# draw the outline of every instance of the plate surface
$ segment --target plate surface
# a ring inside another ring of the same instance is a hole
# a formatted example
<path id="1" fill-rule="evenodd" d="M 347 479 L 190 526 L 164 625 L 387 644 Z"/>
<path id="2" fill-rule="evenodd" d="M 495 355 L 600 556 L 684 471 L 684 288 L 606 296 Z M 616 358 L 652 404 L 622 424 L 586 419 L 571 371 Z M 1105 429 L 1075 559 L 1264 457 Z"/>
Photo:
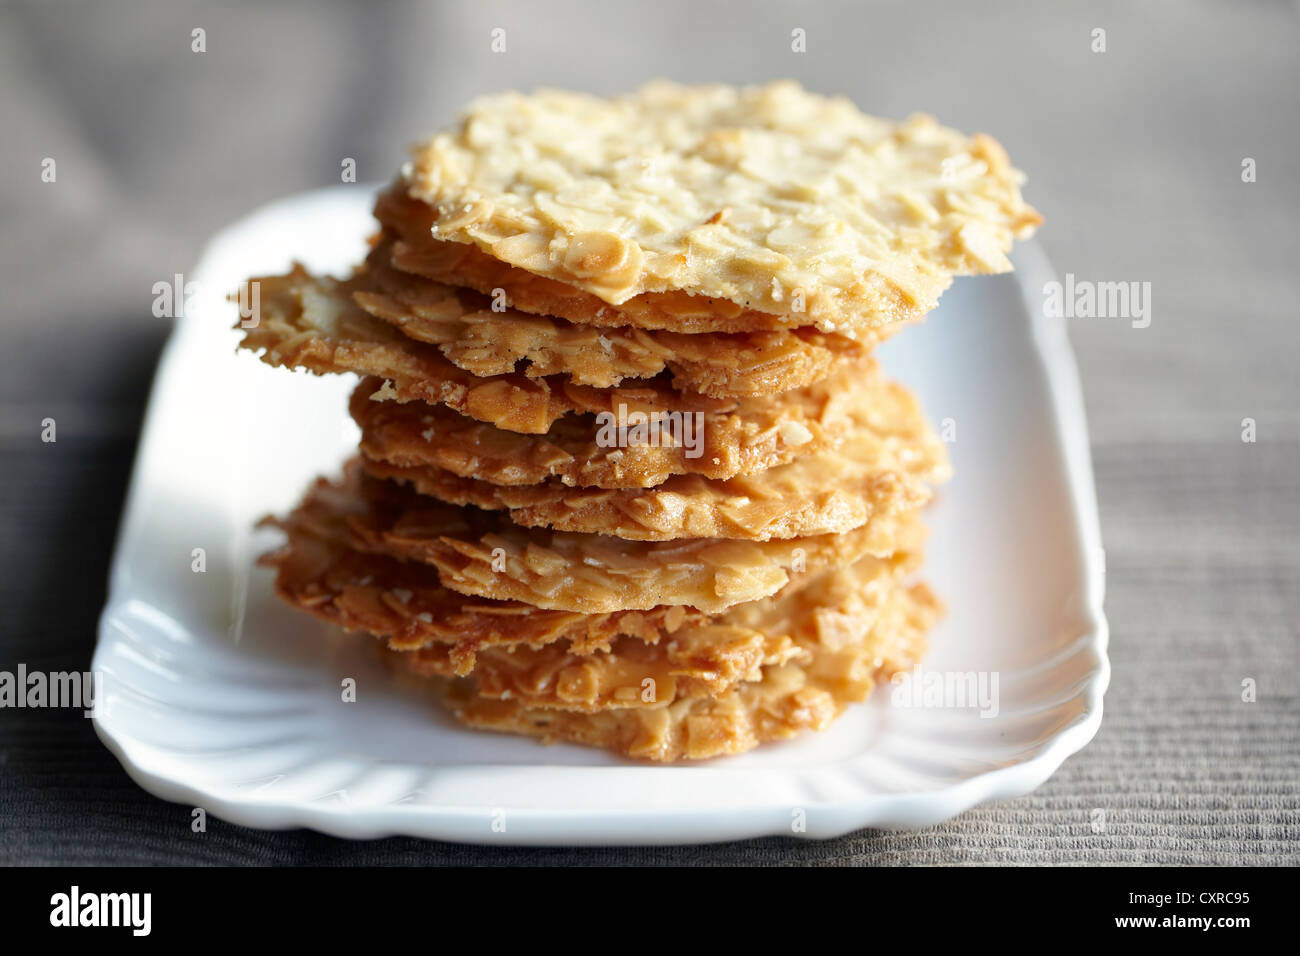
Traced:
<path id="1" fill-rule="evenodd" d="M 197 284 L 160 363 L 120 534 L 93 667 L 104 675 L 95 729 L 136 781 L 155 794 L 255 828 L 308 827 L 349 838 L 402 834 L 469 842 L 521 844 L 636 844 L 709 842 L 772 834 L 825 838 L 868 826 L 896 828 L 932 825 L 985 800 L 1028 793 L 1096 734 L 1109 675 L 1103 610 L 1104 566 L 1081 395 L 1062 321 L 1041 316 L 1042 287 L 1054 274 L 1037 245 L 1020 245 L 1015 275 L 958 280 L 935 313 L 879 350 L 885 371 L 915 389 L 950 443 L 955 475 L 933 508 L 925 577 L 950 605 L 914 689 L 964 676 L 996 683 L 996 708 L 883 688 L 828 729 L 735 758 L 669 767 L 629 763 L 597 751 L 467 731 L 452 724 L 418 687 L 388 672 L 373 647 L 281 606 L 254 558 L 277 542 L 275 533 L 252 530 L 257 517 L 289 508 L 314 474 L 334 471 L 359 437 L 344 408 L 351 381 L 289 373 L 235 352 L 235 307 L 224 299 L 246 276 L 281 271 L 296 257 L 313 269 L 342 273 L 363 256 L 373 190 L 344 185 L 276 202 L 216 236 L 190 280 Z M 345 678 L 356 680 L 356 702 L 342 702 Z"/>

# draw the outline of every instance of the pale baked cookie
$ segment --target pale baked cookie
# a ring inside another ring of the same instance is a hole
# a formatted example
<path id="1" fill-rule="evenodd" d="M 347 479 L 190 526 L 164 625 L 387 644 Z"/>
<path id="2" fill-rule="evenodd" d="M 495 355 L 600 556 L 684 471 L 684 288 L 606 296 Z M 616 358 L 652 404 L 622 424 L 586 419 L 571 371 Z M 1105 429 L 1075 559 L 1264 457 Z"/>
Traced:
<path id="1" fill-rule="evenodd" d="M 683 627 L 653 645 L 633 637 L 619 638 L 608 653 L 572 654 L 563 641 L 541 647 L 519 646 L 483 650 L 473 673 L 473 693 L 480 698 L 517 701 L 525 707 L 587 712 L 633 708 L 660 708 L 687 697 L 719 697 L 741 682 L 761 680 L 764 668 L 792 662 L 808 665 L 817 646 L 842 647 L 854 641 L 868 642 L 871 629 L 885 606 L 902 587 L 891 564 L 869 557 L 848 569 L 829 571 L 799 589 L 788 586 L 772 598 L 739 606 L 702 624 Z M 406 667 L 425 676 L 456 676 L 449 644 L 432 644 L 406 655 Z"/>
<path id="2" fill-rule="evenodd" d="M 688 539 L 665 542 L 631 542 L 603 535 L 558 532 L 517 526 L 501 513 L 455 507 L 363 473 L 357 460 L 352 460 L 338 484 L 321 479 L 288 521 L 321 534 L 341 520 L 347 524 L 350 548 L 436 566 L 443 585 L 462 594 L 521 602 L 540 608 L 598 614 L 682 604 L 710 614 L 775 594 L 796 575 L 847 566 L 867 555 L 886 558 L 916 553 L 924 541 L 925 529 L 914 511 L 886 517 L 847 532 L 765 542 Z"/>
<path id="3" fill-rule="evenodd" d="M 681 440 L 609 444 L 597 414 L 567 415 L 556 421 L 544 435 L 527 435 L 501 429 L 445 408 L 420 402 L 371 401 L 371 395 L 388 393 L 381 379 L 366 378 L 353 393 L 349 411 L 362 430 L 362 449 L 370 458 L 403 466 L 440 468 L 458 476 L 503 485 L 534 485 L 553 479 L 564 485 L 607 488 L 636 488 L 656 486 L 673 475 L 699 475 L 717 480 L 755 473 L 819 451 L 839 441 L 850 425 L 855 389 L 868 386 L 877 376 L 870 362 L 817 384 L 769 398 L 737 400 L 724 410 L 701 412 L 690 435 L 682 433 Z M 626 387 L 619 391 L 638 410 L 639 391 Z M 603 420 L 617 425 L 617 416 Z"/>
<path id="4" fill-rule="evenodd" d="M 394 239 L 390 263 L 400 271 L 486 294 L 501 295 L 516 309 L 537 315 L 562 317 L 574 323 L 602 328 L 634 328 L 691 334 L 777 332 L 795 327 L 806 330 L 810 324 L 792 321 L 790 316 L 749 309 L 730 301 L 693 295 L 685 291 L 642 293 L 615 306 L 578 287 L 520 269 L 494 258 L 473 245 L 433 239 L 432 228 L 437 216 L 431 207 L 406 195 L 404 181 L 399 179 L 393 188 L 381 194 L 374 212 L 388 236 Z M 863 348 L 870 348 L 919 316 L 907 315 L 892 323 L 854 330 L 853 335 Z"/>
<path id="5" fill-rule="evenodd" d="M 744 401 L 755 403 L 760 399 L 713 398 L 694 392 L 677 391 L 666 373 L 652 379 L 628 381 L 615 388 L 596 388 L 573 383 L 566 375 L 535 379 L 519 373 L 479 377 L 455 365 L 434 345 L 416 341 L 387 322 L 375 318 L 354 302 L 351 293 L 364 290 L 368 282 L 363 274 L 344 280 L 315 277 L 299 266 L 286 275 L 256 278 L 259 303 L 257 325 L 244 331 L 241 347 L 261 353 L 260 358 L 269 365 L 302 368 L 317 374 L 353 372 L 385 379 L 387 386 L 372 397 L 383 401 L 439 403 L 480 421 L 525 434 L 545 434 L 563 415 L 632 412 L 651 414 L 670 412 L 706 414 L 733 411 Z"/>
<path id="6" fill-rule="evenodd" d="M 396 326 L 412 338 L 435 345 L 456 366 L 483 378 L 520 371 L 531 378 L 566 375 L 576 384 L 605 388 L 629 379 L 646 379 L 670 369 L 675 387 L 721 398 L 770 395 L 816 382 L 866 354 L 865 344 L 839 335 L 821 333 L 814 328 L 723 334 L 687 334 L 630 328 L 600 328 L 507 308 L 505 295 L 495 304 L 493 298 L 399 271 L 390 264 L 391 243 L 383 239 L 371 252 L 364 271 L 370 287 L 351 292 L 355 302 L 371 315 Z"/>
<path id="7" fill-rule="evenodd" d="M 451 503 L 491 510 L 506 509 L 514 524 L 646 541 L 698 538 L 765 540 L 845 532 L 873 520 L 922 507 L 931 497 L 930 485 L 948 476 L 945 446 L 930 429 L 915 399 L 899 385 L 879 380 L 842 394 L 852 421 L 840 443 L 757 474 L 723 481 L 679 474 L 652 488 L 615 490 L 567 487 L 558 481 L 532 486 L 502 486 L 431 466 L 402 466 L 367 458 L 363 464 L 373 475 L 406 483 L 420 493 Z"/>
<path id="8" fill-rule="evenodd" d="M 862 633 L 848 627 L 840 638 L 820 636 L 805 658 L 765 667 L 760 680 L 740 683 L 719 697 L 680 698 L 661 707 L 621 709 L 587 713 L 530 706 L 516 699 L 490 699 L 476 694 L 473 681 L 459 680 L 450 685 L 445 701 L 454 715 L 471 727 L 529 735 L 548 743 L 563 741 L 610 750 L 631 757 L 664 762 L 686 759 L 701 759 L 743 752 L 765 742 L 790 738 L 805 730 L 822 730 L 850 704 L 865 700 L 876 684 L 914 666 L 924 651 L 925 635 L 941 614 L 941 605 L 924 584 L 894 591 L 895 598 L 885 603 L 864 640 Z"/>
<path id="9" fill-rule="evenodd" d="M 409 195 L 434 208 L 433 239 L 468 244 L 513 267 L 571 285 L 615 307 L 646 294 L 684 292 L 784 318 L 784 326 L 813 324 L 824 331 L 853 332 L 919 316 L 931 308 L 953 275 L 1009 271 L 1012 238 L 1028 235 L 1041 219 L 1019 194 L 1023 175 L 1011 168 L 1001 147 L 988 136 L 968 137 L 920 115 L 898 123 L 865 116 L 847 99 L 816 96 L 787 81 L 754 87 L 688 86 L 659 82 L 613 100 L 554 90 L 486 97 L 472 104 L 458 125 L 418 148 L 403 176 Z"/>

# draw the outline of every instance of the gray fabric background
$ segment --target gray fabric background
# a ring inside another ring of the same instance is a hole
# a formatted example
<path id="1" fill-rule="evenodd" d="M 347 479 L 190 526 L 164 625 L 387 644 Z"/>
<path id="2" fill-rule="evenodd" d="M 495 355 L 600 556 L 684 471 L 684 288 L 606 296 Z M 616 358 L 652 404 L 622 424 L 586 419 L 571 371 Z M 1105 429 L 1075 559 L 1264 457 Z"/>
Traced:
<path id="1" fill-rule="evenodd" d="M 63 711 L 0 711 L 0 861 L 11 863 L 959 863 L 1295 863 L 1300 861 L 1300 650 L 1297 646 L 1300 459 L 1295 282 L 1300 181 L 1300 39 L 1296 5 L 1279 2 L 792 4 L 655 0 L 649 3 L 229 4 L 122 1 L 0 5 L 0 274 L 4 306 L 0 324 L 0 668 L 81 669 L 89 661 L 110 550 L 152 369 L 168 328 L 150 315 L 151 283 L 191 268 L 206 236 L 259 203 L 337 181 L 342 157 L 356 158 L 361 181 L 388 178 L 409 140 L 446 122 L 475 93 L 543 84 L 617 92 L 653 76 L 750 82 L 789 74 L 817 91 L 847 93 L 867 110 L 896 117 L 924 109 L 961 128 L 991 131 L 1032 176 L 1026 194 L 1048 219 L 1040 238 L 1062 275 L 1153 283 L 1153 324 L 1139 331 L 1120 321 L 1075 320 L 1071 328 L 1085 386 L 1106 544 L 1114 674 L 1100 736 L 1034 795 L 977 809 L 923 833 L 869 833 L 816 844 L 778 838 L 718 846 L 637 850 L 481 849 L 398 839 L 356 844 L 304 832 L 264 833 L 213 822 L 207 835 L 190 834 L 188 810 L 144 795 L 98 743 L 87 721 Z M 39 421 L 57 418 L 59 443 L 40 443 Z M 507 28 L 507 54 L 489 52 L 489 30 Z M 207 29 L 207 53 L 190 52 L 191 28 Z M 790 52 L 792 28 L 807 29 L 808 53 Z M 57 159 L 58 183 L 40 182 L 42 158 Z M 1242 157 L 1257 159 L 1258 183 L 1241 182 Z M 1107 53 L 1090 52 L 1092 28 L 1107 29 Z M 1258 442 L 1240 441 L 1242 418 L 1258 421 Z M 1258 702 L 1240 702 L 1245 677 L 1258 681 Z M 1106 809 L 1106 832 L 1091 832 L 1091 809 Z"/>

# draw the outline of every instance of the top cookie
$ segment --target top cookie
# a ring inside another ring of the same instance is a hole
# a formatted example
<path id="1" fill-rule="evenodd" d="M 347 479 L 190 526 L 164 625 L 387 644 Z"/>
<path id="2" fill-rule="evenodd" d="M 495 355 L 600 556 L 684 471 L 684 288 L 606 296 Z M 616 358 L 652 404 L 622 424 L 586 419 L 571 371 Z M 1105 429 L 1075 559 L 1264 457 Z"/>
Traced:
<path id="1" fill-rule="evenodd" d="M 931 308 L 953 275 L 1008 271 L 1012 238 L 1029 234 L 1041 218 L 1020 197 L 1021 173 L 1011 168 L 1001 147 L 988 136 L 967 137 L 922 115 L 897 123 L 866 116 L 846 99 L 816 96 L 787 81 L 756 87 L 688 86 L 659 82 L 613 100 L 554 90 L 496 95 L 475 102 L 456 128 L 417 148 L 414 161 L 403 172 L 408 193 L 437 212 L 432 238 L 474 245 L 503 263 L 574 286 L 616 306 L 642 295 L 685 292 L 784 317 L 785 324 L 849 333 L 916 317 Z"/>

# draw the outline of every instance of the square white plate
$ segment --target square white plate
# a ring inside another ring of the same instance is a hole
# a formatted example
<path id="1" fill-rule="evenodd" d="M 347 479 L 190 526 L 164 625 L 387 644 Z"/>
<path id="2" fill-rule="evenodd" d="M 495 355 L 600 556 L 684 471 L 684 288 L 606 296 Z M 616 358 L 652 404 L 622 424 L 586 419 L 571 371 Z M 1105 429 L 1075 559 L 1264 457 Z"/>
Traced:
<path id="1" fill-rule="evenodd" d="M 313 475 L 334 471 L 358 439 L 344 408 L 351 381 L 287 373 L 235 352 L 235 307 L 223 298 L 246 276 L 283 270 L 296 257 L 313 269 L 342 273 L 362 257 L 374 191 L 361 186 L 342 186 L 276 202 L 216 236 L 191 280 L 198 286 L 166 347 L 154 387 L 119 539 L 93 667 L 105 677 L 95 728 L 135 780 L 149 791 L 243 825 L 268 828 L 307 827 L 350 838 L 402 834 L 469 842 L 528 844 L 636 844 L 720 841 L 771 834 L 829 837 L 860 828 L 932 825 L 983 800 L 1022 794 L 1037 786 L 1097 732 L 1109 670 L 1102 605 L 1104 569 L 1081 396 L 1062 322 L 1043 318 L 1039 305 L 1052 269 L 1036 245 L 1019 247 L 1016 275 L 959 280 L 936 312 L 880 350 L 884 369 L 918 391 L 933 421 L 948 424 L 955 475 L 930 514 L 933 530 L 925 575 L 951 608 L 923 665 L 928 672 L 995 672 L 999 690 L 997 716 L 981 717 L 978 708 L 894 706 L 891 687 L 850 711 L 829 730 L 734 758 L 670 767 L 630 763 L 596 751 L 464 730 L 451 723 L 419 688 L 389 674 L 370 646 L 280 605 L 254 558 L 277 542 L 275 534 L 251 530 L 258 517 L 290 508 Z M 340 686 L 355 677 L 358 700 L 344 704 Z M 193 570 L 201 547 L 206 570 Z"/>

